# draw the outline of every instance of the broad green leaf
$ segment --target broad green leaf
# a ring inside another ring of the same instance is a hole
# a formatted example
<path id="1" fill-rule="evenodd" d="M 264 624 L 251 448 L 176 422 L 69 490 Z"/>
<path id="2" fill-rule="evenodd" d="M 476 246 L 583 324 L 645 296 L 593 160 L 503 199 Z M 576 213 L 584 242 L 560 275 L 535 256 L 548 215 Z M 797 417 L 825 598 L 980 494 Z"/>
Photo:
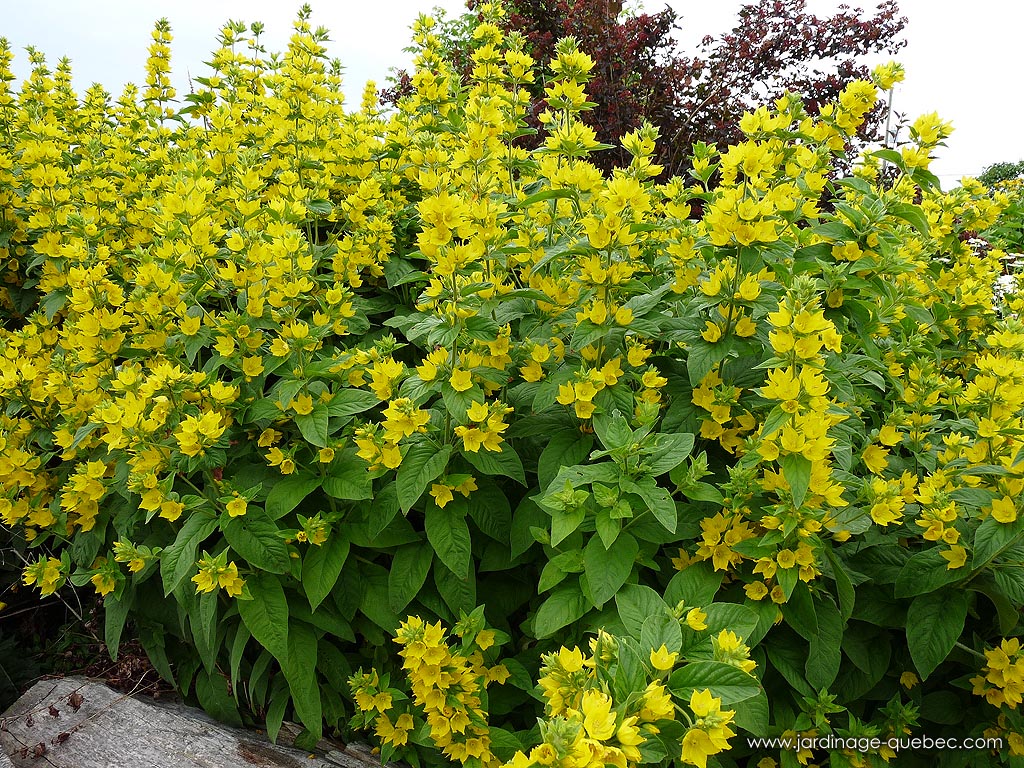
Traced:
<path id="1" fill-rule="evenodd" d="M 290 512 L 321 484 L 321 478 L 310 473 L 299 472 L 293 475 L 284 477 L 276 482 L 269 492 L 265 505 L 266 513 L 275 521 Z"/>
<path id="2" fill-rule="evenodd" d="M 243 621 L 255 639 L 284 665 L 288 662 L 288 605 L 280 579 L 272 574 L 256 573 L 245 580 L 253 599 L 234 601 Z"/>
<path id="3" fill-rule="evenodd" d="M 229 546 L 255 568 L 271 573 L 283 574 L 289 571 L 291 564 L 291 559 L 278 527 L 263 510 L 255 506 L 250 506 L 244 515 L 223 520 L 221 527 Z"/>
<path id="4" fill-rule="evenodd" d="M 478 478 L 478 490 L 472 492 L 468 499 L 469 514 L 478 528 L 487 536 L 503 544 L 509 544 L 511 531 L 512 519 L 511 508 L 506 494 L 495 484 L 490 482 L 483 478 Z"/>
<path id="5" fill-rule="evenodd" d="M 243 622 L 236 623 L 236 630 L 231 641 L 229 662 L 231 686 L 237 702 L 239 691 L 239 687 L 238 682 L 242 659 L 247 645 L 252 636 L 250 632 Z"/>
<path id="6" fill-rule="evenodd" d="M 318 651 L 318 640 L 315 631 L 307 624 L 292 621 L 288 629 L 287 652 L 287 663 L 282 666 L 291 693 L 292 701 L 296 714 L 304 726 L 319 740 L 322 730 L 322 708 L 319 687 L 316 674 L 316 666 Z"/>
<path id="7" fill-rule="evenodd" d="M 622 533 L 607 550 L 598 536 L 592 536 L 584 550 L 584 569 L 595 605 L 599 607 L 613 597 L 632 572 L 639 547 L 634 537 L 627 533 Z"/>
<path id="8" fill-rule="evenodd" d="M 640 640 L 643 624 L 648 617 L 657 613 L 665 613 L 669 610 L 665 602 L 657 592 L 647 586 L 626 584 L 615 595 L 615 601 L 619 616 L 628 633 L 635 639 Z"/>
<path id="9" fill-rule="evenodd" d="M 674 671 L 669 680 L 669 687 L 675 695 L 687 702 L 694 691 L 709 689 L 714 697 L 721 698 L 723 707 L 749 699 L 758 695 L 761 689 L 757 679 L 751 675 L 732 665 L 716 661 L 696 661 Z"/>
<path id="10" fill-rule="evenodd" d="M 838 674 L 841 660 L 841 648 L 844 626 L 844 622 L 838 609 L 828 600 L 815 601 L 816 626 L 818 630 L 815 636 L 811 638 L 807 662 L 805 668 L 806 679 L 815 689 L 829 689 Z"/>
<path id="11" fill-rule="evenodd" d="M 401 613 L 420 591 L 428 575 L 433 558 L 433 550 L 428 542 L 405 544 L 396 551 L 389 573 L 388 582 L 389 599 L 391 607 L 396 613 Z"/>
<path id="12" fill-rule="evenodd" d="M 582 434 L 577 430 L 573 429 L 555 433 L 545 446 L 542 452 L 537 466 L 538 482 L 540 488 L 546 489 L 554 478 L 563 467 L 574 466 L 584 461 L 590 453 L 594 443 L 593 437 L 588 434 Z"/>
<path id="13" fill-rule="evenodd" d="M 692 451 L 695 439 L 693 434 L 686 433 L 662 434 L 657 435 L 657 452 L 654 456 L 649 470 L 650 474 L 656 477 L 670 471 L 680 464 Z"/>
<path id="14" fill-rule="evenodd" d="M 757 695 L 739 702 L 732 707 L 735 711 L 734 721 L 737 726 L 758 737 L 764 737 L 768 736 L 769 720 L 769 702 L 766 694 L 762 689 Z"/>
<path id="15" fill-rule="evenodd" d="M 972 569 L 980 568 L 994 558 L 1024 532 L 1024 515 L 1018 515 L 1017 519 L 1010 523 L 1001 523 L 990 514 L 981 522 L 975 533 L 973 547 Z"/>
<path id="16" fill-rule="evenodd" d="M 217 636 L 217 619 L 218 595 L 216 590 L 198 595 L 189 612 L 191 629 L 197 652 L 205 668 L 209 673 L 216 669 L 216 659 L 219 649 L 216 644 Z"/>
<path id="17" fill-rule="evenodd" d="M 435 584 L 442 599 L 454 616 L 458 616 L 462 613 L 470 614 L 477 605 L 476 586 L 476 578 L 471 561 L 467 575 L 460 577 L 447 568 L 443 562 L 435 559 L 433 569 L 433 575 Z"/>
<path id="18" fill-rule="evenodd" d="M 230 725 L 241 726 L 242 720 L 234 699 L 228 691 L 227 682 L 221 673 L 215 671 L 205 670 L 197 674 L 195 680 L 196 695 L 200 705 L 210 716 Z"/>
<path id="19" fill-rule="evenodd" d="M 596 414 L 592 420 L 594 430 L 606 450 L 615 450 L 627 446 L 633 439 L 633 433 L 626 418 L 617 410 L 609 414 Z"/>
<path id="20" fill-rule="evenodd" d="M 418 442 L 409 448 L 398 469 L 396 479 L 399 504 L 403 513 L 407 513 L 422 496 L 432 481 L 436 479 L 446 469 L 452 449 L 450 445 L 445 445 L 439 450 L 434 446 L 426 442 Z"/>
<path id="21" fill-rule="evenodd" d="M 134 600 L 134 590 L 126 589 L 118 600 L 113 594 L 106 595 L 103 602 L 104 610 L 104 641 L 112 661 L 117 661 L 118 650 L 122 633 L 125 625 L 128 614 L 133 606 Z"/>
<path id="22" fill-rule="evenodd" d="M 942 547 L 933 546 L 916 554 L 908 560 L 899 573 L 895 583 L 894 591 L 897 598 L 911 597 L 933 592 L 965 575 L 962 569 L 948 569 L 949 562 L 941 556 Z"/>
<path id="23" fill-rule="evenodd" d="M 177 535 L 174 542 L 160 553 L 160 567 L 165 597 L 171 594 L 195 568 L 198 546 L 217 529 L 218 520 L 214 517 L 194 513 L 187 519 Z"/>
<path id="24" fill-rule="evenodd" d="M 464 498 L 455 498 L 442 509 L 432 502 L 428 504 L 425 514 L 425 529 L 429 543 L 439 558 L 450 570 L 461 578 L 465 578 L 468 574 L 472 551 L 471 535 L 465 518 L 467 507 Z"/>
<path id="25" fill-rule="evenodd" d="M 328 428 L 329 416 L 327 403 L 318 403 L 309 414 L 295 416 L 295 423 L 303 437 L 310 444 L 318 448 L 327 447 L 329 438 Z"/>
<path id="26" fill-rule="evenodd" d="M 679 621 L 666 612 L 652 614 L 645 620 L 641 629 L 640 648 L 642 653 L 647 654 L 653 650 L 659 650 L 663 644 L 669 653 L 678 653 L 682 645 L 682 634 Z"/>
<path id="27" fill-rule="evenodd" d="M 818 633 L 818 624 L 814 601 L 807 586 L 802 583 L 795 588 L 788 601 L 782 605 L 782 612 L 787 624 L 808 641 L 813 641 Z"/>
<path id="28" fill-rule="evenodd" d="M 323 490 L 331 497 L 337 499 L 359 501 L 373 498 L 373 478 L 362 459 L 358 459 L 353 456 L 353 464 L 345 463 L 338 467 L 332 465 L 327 476 L 323 479 Z"/>
<path id="29" fill-rule="evenodd" d="M 747 639 L 758 625 L 758 615 L 751 609 L 743 605 L 731 603 L 711 603 L 703 609 L 707 616 L 706 623 L 708 627 L 707 631 L 712 635 L 716 635 L 723 630 L 727 629 L 733 632 L 743 639 Z"/>
<path id="30" fill-rule="evenodd" d="M 671 580 L 665 590 L 665 601 L 670 605 L 675 605 L 682 602 L 691 607 L 695 606 L 702 607 L 710 603 L 720 587 L 724 574 L 715 571 L 709 562 L 700 562 L 691 564 L 683 570 L 676 573 Z"/>
<path id="31" fill-rule="evenodd" d="M 811 472 L 811 461 L 802 455 L 793 453 L 786 456 L 780 461 L 785 480 L 789 485 L 793 496 L 794 504 L 798 507 L 802 505 L 809 487 Z"/>
<path id="32" fill-rule="evenodd" d="M 310 545 L 303 559 L 301 574 L 302 586 L 310 605 L 314 612 L 335 586 L 349 554 L 350 542 L 346 531 L 342 525 L 333 529 L 325 542 L 318 546 Z"/>
<path id="33" fill-rule="evenodd" d="M 929 233 L 929 227 L 928 220 L 926 215 L 920 206 L 906 203 L 890 203 L 888 206 L 888 213 L 909 223 L 923 235 L 927 237 Z"/>
<path id="34" fill-rule="evenodd" d="M 578 620 L 588 611 L 588 602 L 577 584 L 572 583 L 561 586 L 547 598 L 538 610 L 534 619 L 534 632 L 537 638 L 549 637 L 560 629 Z"/>
<path id="35" fill-rule="evenodd" d="M 485 475 L 492 476 L 504 476 L 515 480 L 523 486 L 527 486 L 524 468 L 518 455 L 508 443 L 503 443 L 500 452 L 492 452 L 481 449 L 477 452 L 461 451 L 461 455 L 475 468 Z"/>
<path id="36" fill-rule="evenodd" d="M 917 596 L 909 607 L 907 617 L 907 641 L 909 650 L 915 666 L 923 679 L 927 679 L 939 664 L 947 657 L 963 631 L 968 609 L 968 593 L 957 589 L 946 589 Z"/>
<path id="37" fill-rule="evenodd" d="M 329 415 L 336 418 L 351 416 L 365 411 L 379 403 L 380 399 L 371 392 L 359 389 L 345 388 L 333 393 L 332 397 L 328 405 Z"/>

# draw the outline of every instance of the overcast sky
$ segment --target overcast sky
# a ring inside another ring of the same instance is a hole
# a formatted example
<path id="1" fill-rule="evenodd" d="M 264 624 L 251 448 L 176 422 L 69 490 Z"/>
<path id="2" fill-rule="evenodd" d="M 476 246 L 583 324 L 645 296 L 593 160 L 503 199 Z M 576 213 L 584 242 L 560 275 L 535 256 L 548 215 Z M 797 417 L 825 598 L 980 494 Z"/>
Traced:
<path id="1" fill-rule="evenodd" d="M 1002 0 L 972 0 L 968 4 L 946 0 L 901 0 L 900 7 L 909 20 L 905 33 L 909 44 L 896 55 L 908 71 L 907 81 L 896 87 L 894 109 L 914 115 L 935 110 L 956 129 L 932 167 L 948 189 L 964 174 L 977 174 L 992 162 L 1024 160 L 1024 108 L 1019 80 L 1024 4 Z M 51 63 L 66 55 L 72 59 L 79 94 L 92 82 L 99 82 L 116 95 L 127 81 L 141 82 L 152 22 L 165 15 L 171 23 L 175 40 L 171 51 L 175 85 L 181 90 L 187 82 L 186 74 L 201 74 L 221 23 L 229 19 L 265 22 L 268 50 L 284 50 L 299 2 L 259 0 L 0 0 L 0 36 L 6 37 L 16 51 L 15 72 L 20 78 L 28 74 L 24 46 L 32 44 L 44 52 Z M 455 14 L 464 8 L 463 0 L 311 0 L 314 26 L 323 25 L 331 31 L 330 53 L 344 62 L 349 103 L 355 108 L 367 78 L 383 84 L 391 67 L 407 63 L 408 27 L 418 13 L 439 6 Z M 716 35 L 734 26 L 739 0 L 670 0 L 680 17 L 681 29 L 675 34 L 684 50 L 706 34 Z M 808 0 L 808 10 L 823 16 L 839 4 L 830 0 Z M 644 9 L 653 12 L 665 7 L 665 0 L 645 0 Z M 850 4 L 874 9 L 874 1 Z"/>

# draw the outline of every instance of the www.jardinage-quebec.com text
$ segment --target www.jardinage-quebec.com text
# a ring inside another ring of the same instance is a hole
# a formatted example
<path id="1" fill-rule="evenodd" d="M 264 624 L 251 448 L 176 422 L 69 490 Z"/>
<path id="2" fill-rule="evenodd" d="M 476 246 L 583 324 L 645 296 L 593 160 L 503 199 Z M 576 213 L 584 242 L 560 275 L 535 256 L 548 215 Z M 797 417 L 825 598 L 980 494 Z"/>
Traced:
<path id="1" fill-rule="evenodd" d="M 801 736 L 762 738 L 751 738 L 747 740 L 748 747 L 759 749 L 781 749 L 793 751 L 807 750 L 846 749 L 861 752 L 875 751 L 885 747 L 894 751 L 907 750 L 1000 750 L 1003 746 L 1003 739 L 999 737 L 969 737 L 965 738 L 945 737 L 938 738 L 926 736 L 860 737 L 843 737 L 832 735 L 823 736 Z"/>

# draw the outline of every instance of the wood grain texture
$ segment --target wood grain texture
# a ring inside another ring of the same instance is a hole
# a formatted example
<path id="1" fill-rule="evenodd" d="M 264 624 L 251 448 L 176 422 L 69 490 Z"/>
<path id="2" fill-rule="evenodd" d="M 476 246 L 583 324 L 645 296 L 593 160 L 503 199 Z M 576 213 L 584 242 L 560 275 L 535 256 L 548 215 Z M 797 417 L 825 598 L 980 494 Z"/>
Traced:
<path id="1" fill-rule="evenodd" d="M 314 755 L 281 745 L 273 745 L 261 734 L 219 724 L 197 709 L 177 704 L 158 703 L 118 692 L 102 684 L 82 678 L 68 678 L 38 682 L 0 717 L 0 768 L 154 768 L 380 768 L 381 764 L 364 745 L 350 745 L 340 749 L 323 741 L 324 753 Z"/>

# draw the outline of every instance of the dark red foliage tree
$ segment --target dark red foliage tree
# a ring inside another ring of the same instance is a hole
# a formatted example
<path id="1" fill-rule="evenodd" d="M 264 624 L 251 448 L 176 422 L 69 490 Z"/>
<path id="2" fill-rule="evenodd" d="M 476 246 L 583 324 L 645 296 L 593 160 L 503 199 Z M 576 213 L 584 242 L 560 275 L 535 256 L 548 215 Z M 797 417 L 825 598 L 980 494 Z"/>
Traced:
<path id="1" fill-rule="evenodd" d="M 620 137 L 647 120 L 659 128 L 658 160 L 670 175 L 686 170 L 692 145 L 698 140 L 723 146 L 740 138 L 738 123 L 742 114 L 791 90 L 803 95 L 812 115 L 820 105 L 835 98 L 846 82 L 869 75 L 864 59 L 875 54 L 893 54 L 906 43 L 900 36 L 907 20 L 899 15 L 896 0 L 883 0 L 871 17 L 861 9 L 841 5 L 836 14 L 822 18 L 807 12 L 805 0 L 762 0 L 742 6 L 735 28 L 719 37 L 705 37 L 692 56 L 678 52 L 672 34 L 677 25 L 677 15 L 669 6 L 657 13 L 622 14 L 622 0 L 511 0 L 505 23 L 508 31 L 517 30 L 527 38 L 532 56 L 540 62 L 550 61 L 558 38 L 573 35 L 596 62 L 588 92 L 598 106 L 585 116 L 601 142 L 617 145 Z M 598 154 L 594 160 L 606 169 L 629 161 L 627 153 L 615 148 Z M 881 106 L 866 122 L 863 138 L 876 138 L 884 116 Z M 468 40 L 448 40 L 454 63 L 467 62 Z M 534 86 L 534 115 L 544 109 L 542 77 Z M 479 0 L 467 0 L 471 12 Z"/>

